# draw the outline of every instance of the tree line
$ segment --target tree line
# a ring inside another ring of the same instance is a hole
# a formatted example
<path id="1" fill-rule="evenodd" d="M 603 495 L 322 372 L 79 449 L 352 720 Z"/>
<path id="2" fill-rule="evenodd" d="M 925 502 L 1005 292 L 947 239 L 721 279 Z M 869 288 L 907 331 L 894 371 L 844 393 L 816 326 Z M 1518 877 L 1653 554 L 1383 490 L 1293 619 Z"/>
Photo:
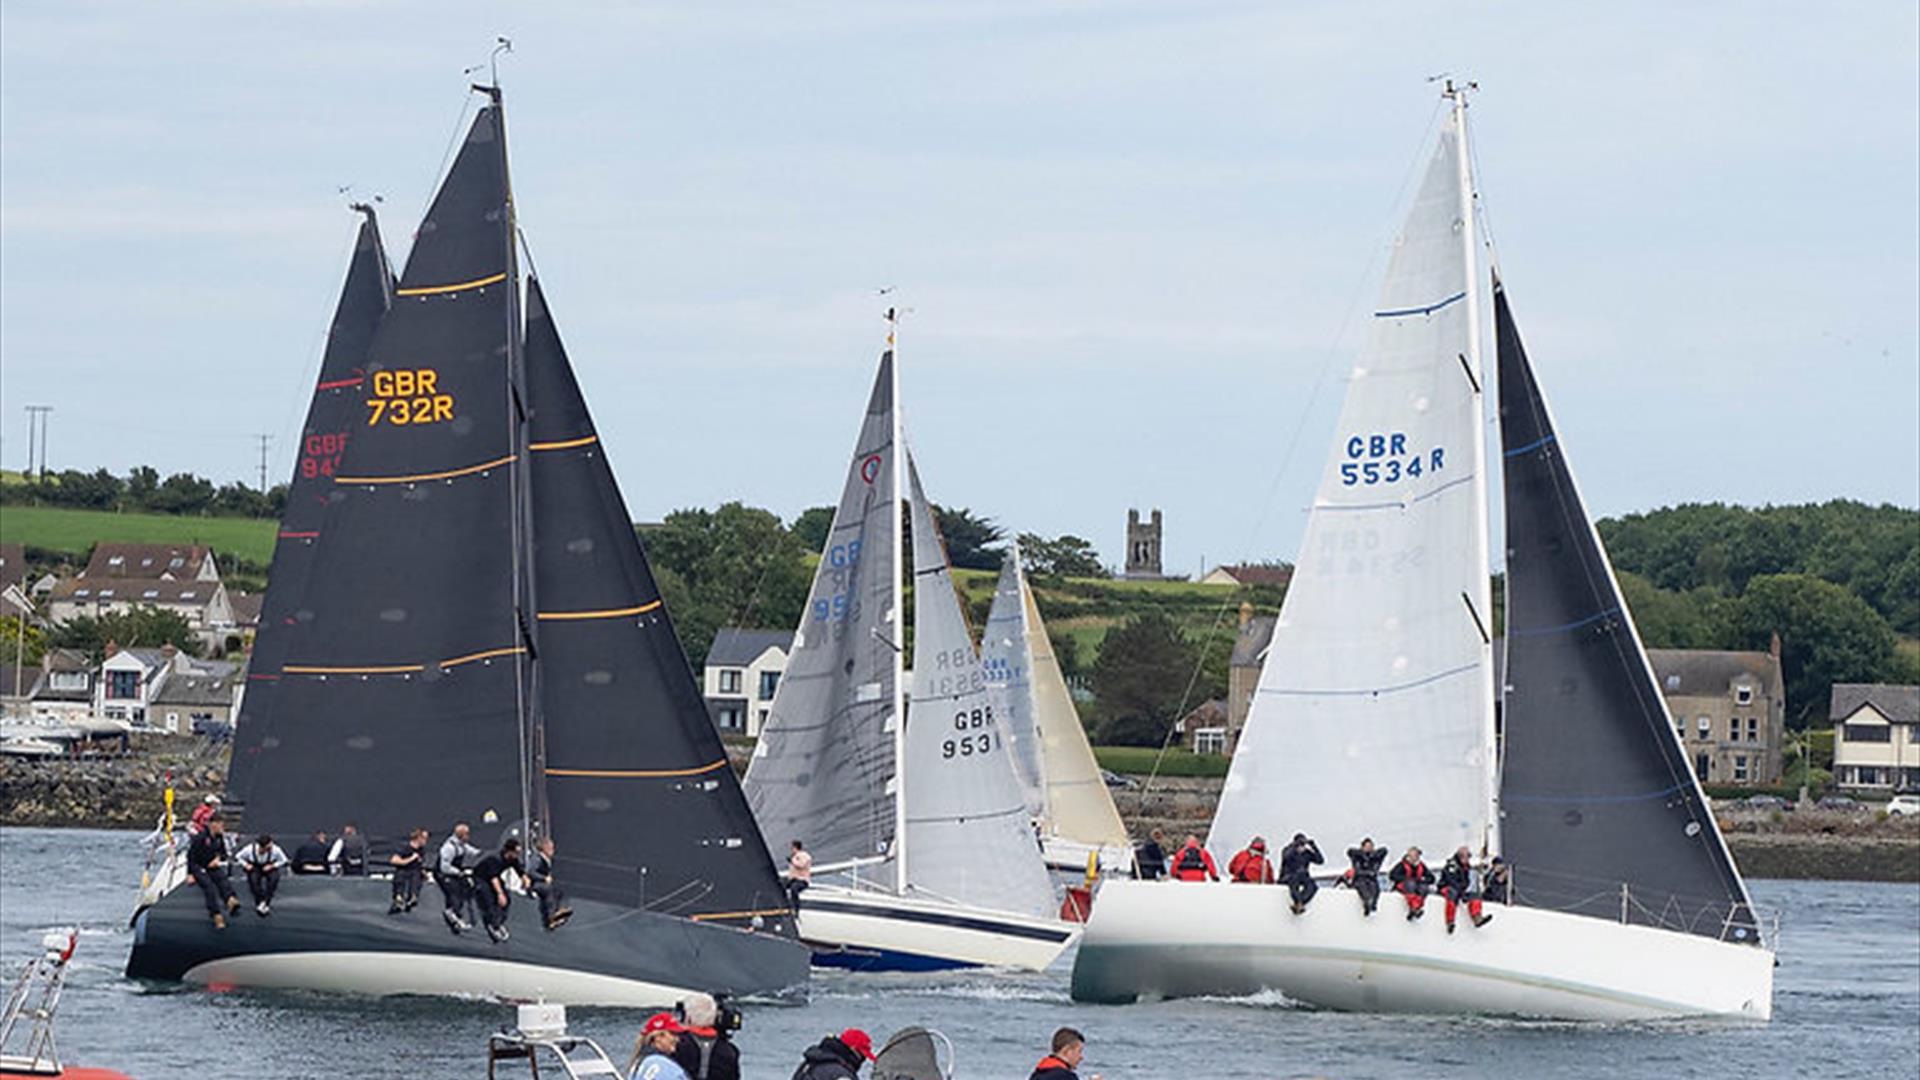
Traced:
<path id="1" fill-rule="evenodd" d="M 0 485 L 0 505 L 34 505 L 105 511 L 134 511 L 186 516 L 216 516 L 278 519 L 284 510 L 287 490 L 285 483 L 263 492 L 235 481 L 220 485 L 191 473 L 175 473 L 164 478 L 151 466 L 138 466 L 121 478 L 103 467 L 92 472 L 68 470 L 27 477 L 23 483 Z"/>

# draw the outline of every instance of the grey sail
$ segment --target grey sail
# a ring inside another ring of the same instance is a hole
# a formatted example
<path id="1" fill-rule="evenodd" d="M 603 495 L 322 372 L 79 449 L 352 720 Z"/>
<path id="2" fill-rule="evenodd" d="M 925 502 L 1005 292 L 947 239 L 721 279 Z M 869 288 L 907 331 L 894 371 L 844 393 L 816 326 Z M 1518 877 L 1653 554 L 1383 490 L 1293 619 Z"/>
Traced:
<path id="1" fill-rule="evenodd" d="M 989 685 L 997 718 L 1008 745 L 1013 765 L 1021 785 L 1030 817 L 1038 821 L 1047 818 L 1047 782 L 1035 714 L 1033 689 L 1034 663 L 1029 634 L 1018 544 L 1010 542 L 980 642 L 980 662 Z"/>
<path id="2" fill-rule="evenodd" d="M 768 843 L 778 850 L 794 839 L 803 840 L 822 866 L 891 854 L 896 827 L 895 778 L 900 626 L 895 606 L 901 533 L 894 442 L 893 352 L 882 356 L 836 512 L 791 653 L 745 779 L 747 796 Z"/>
<path id="3" fill-rule="evenodd" d="M 1760 942 L 1746 891 L 1686 757 L 1601 544 L 1589 520 L 1525 353 L 1504 292 L 1496 281 L 1495 300 L 1507 542 L 1507 648 L 1501 809 L 1505 854 L 1514 865 L 1517 902 L 1741 941 Z"/>

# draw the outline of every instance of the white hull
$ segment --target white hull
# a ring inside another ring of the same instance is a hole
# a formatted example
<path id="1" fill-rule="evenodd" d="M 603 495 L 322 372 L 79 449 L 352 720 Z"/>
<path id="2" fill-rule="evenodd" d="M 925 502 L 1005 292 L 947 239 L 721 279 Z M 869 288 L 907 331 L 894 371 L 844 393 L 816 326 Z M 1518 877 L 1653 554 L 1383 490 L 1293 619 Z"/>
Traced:
<path id="1" fill-rule="evenodd" d="M 815 963 L 865 970 L 935 970 L 964 967 L 1005 967 L 1039 971 L 1046 968 L 1080 936 L 1081 927 L 1053 918 L 1039 918 L 962 906 L 923 898 L 905 898 L 888 893 L 815 884 L 801 895 L 798 919 L 799 935 L 816 949 Z"/>
<path id="2" fill-rule="evenodd" d="M 524 963 L 461 956 L 342 951 L 273 953 L 229 956 L 197 965 L 185 972 L 184 981 L 212 987 L 235 986 L 312 990 L 380 996 L 407 994 L 465 996 L 480 994 L 494 999 L 541 1001 L 566 1005 L 666 1009 L 687 998 L 692 989 Z"/>
<path id="3" fill-rule="evenodd" d="M 1056 836 L 1048 836 L 1042 839 L 1042 852 L 1049 869 L 1085 872 L 1090 855 L 1098 852 L 1102 874 L 1131 875 L 1134 868 L 1134 851 L 1129 845 L 1097 845 Z"/>
<path id="4" fill-rule="evenodd" d="M 1461 910 L 1457 933 L 1447 935 L 1439 897 L 1430 897 L 1425 918 L 1409 923 L 1401 897 L 1386 892 L 1375 915 L 1363 918 L 1357 895 L 1324 887 L 1303 915 L 1292 915 L 1284 886 L 1108 881 L 1097 896 L 1072 975 L 1075 1000 L 1109 1002 L 1214 994 L 1239 995 L 1275 990 L 1294 1001 L 1323 1008 L 1373 1012 L 1509 1015 L 1587 1021 L 1614 1021 L 1695 1016 L 1766 1020 L 1771 1016 L 1774 953 L 1758 946 L 1728 944 L 1702 936 L 1531 908 L 1487 905 L 1495 921 L 1476 930 Z"/>

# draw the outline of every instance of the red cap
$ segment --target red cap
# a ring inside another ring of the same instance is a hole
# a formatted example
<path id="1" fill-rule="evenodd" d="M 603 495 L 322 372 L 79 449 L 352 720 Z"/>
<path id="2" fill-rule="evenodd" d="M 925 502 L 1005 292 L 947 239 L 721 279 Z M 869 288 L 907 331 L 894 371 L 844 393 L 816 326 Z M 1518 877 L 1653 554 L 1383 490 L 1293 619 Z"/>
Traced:
<path id="1" fill-rule="evenodd" d="M 677 1033 L 685 1032 L 686 1028 L 677 1021 L 671 1013 L 665 1012 L 659 1012 L 651 1016 L 645 1021 L 641 1033 L 643 1037 L 662 1031 Z"/>
<path id="2" fill-rule="evenodd" d="M 864 1030 L 851 1028 L 842 1032 L 838 1037 L 841 1042 L 863 1056 L 869 1061 L 876 1060 L 870 1036 Z"/>

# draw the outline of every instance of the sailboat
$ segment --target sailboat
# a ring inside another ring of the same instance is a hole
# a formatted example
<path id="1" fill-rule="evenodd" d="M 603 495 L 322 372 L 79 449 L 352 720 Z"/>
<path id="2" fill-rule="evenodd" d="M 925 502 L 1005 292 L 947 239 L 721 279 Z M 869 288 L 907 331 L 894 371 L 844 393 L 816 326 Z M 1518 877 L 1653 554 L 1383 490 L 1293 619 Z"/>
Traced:
<path id="1" fill-rule="evenodd" d="M 1129 872 L 1134 852 L 1093 753 L 1060 669 L 1021 560 L 1017 541 L 1009 545 L 980 643 L 981 659 L 1011 751 L 1011 758 L 1050 869 L 1083 870 L 1095 856 L 1100 868 L 1109 872 Z"/>
<path id="2" fill-rule="evenodd" d="M 213 926 L 177 855 L 142 897 L 127 974 L 136 978 L 357 992 L 480 995 L 586 1005 L 663 1006 L 694 990 L 775 996 L 804 994 L 809 962 L 759 832 L 707 715 L 612 476 L 538 279 L 520 280 L 500 92 L 477 86 L 486 96 L 418 231 L 405 269 L 357 364 L 324 373 L 309 428 L 348 433 L 308 493 L 324 505 L 307 521 L 308 566 L 270 582 L 268 606 L 282 613 L 260 682 L 271 686 L 239 780 L 248 830 L 292 837 L 357 822 L 378 870 L 418 826 L 441 839 L 456 820 L 471 823 L 474 844 L 491 849 L 508 836 L 556 841 L 556 874 L 575 914 L 550 931 L 525 899 L 514 903 L 503 942 L 476 931 L 452 934 L 429 897 L 420 910 L 388 914 L 389 882 L 374 877 L 312 876 L 285 880 L 268 916 L 236 915 L 224 930 Z M 384 265 L 370 256 L 356 262 L 341 307 L 359 311 Z M 333 345 L 343 354 L 357 348 L 337 329 Z"/>
<path id="3" fill-rule="evenodd" d="M 800 896 L 800 935 L 813 946 L 815 964 L 871 971 L 927 971 L 979 966 L 1045 968 L 1078 937 L 1078 929 L 1057 919 L 1053 892 L 979 661 L 953 588 L 946 550 L 902 435 L 893 337 L 889 335 L 801 625 L 746 776 L 745 787 L 762 830 L 778 844 L 800 839 L 815 857 L 814 884 Z M 912 700 L 904 665 L 903 510 L 911 519 L 914 592 Z"/>
<path id="4" fill-rule="evenodd" d="M 1449 933 L 1438 918 L 1406 919 L 1391 894 L 1370 919 L 1354 897 L 1326 891 L 1297 916 L 1283 887 L 1111 881 L 1103 887 L 1073 972 L 1072 996 L 1092 1002 L 1272 990 L 1311 1006 L 1368 1011 L 1501 1014 L 1580 1020 L 1710 1016 L 1766 1020 L 1771 1015 L 1774 954 L 1685 755 L 1596 532 L 1583 506 L 1496 273 L 1481 280 L 1464 90 L 1448 84 L 1449 117 L 1390 261 L 1369 341 L 1353 371 L 1331 455 L 1308 519 L 1299 562 L 1209 835 L 1212 851 L 1224 855 L 1257 834 L 1315 836 L 1333 859 L 1364 836 L 1400 851 L 1417 844 L 1436 862 L 1463 845 L 1481 862 L 1499 854 L 1513 866 L 1513 905 L 1493 905 L 1493 922 Z M 1490 611 L 1480 318 L 1489 285 L 1495 306 L 1507 559 L 1506 676 L 1496 723 Z"/>

